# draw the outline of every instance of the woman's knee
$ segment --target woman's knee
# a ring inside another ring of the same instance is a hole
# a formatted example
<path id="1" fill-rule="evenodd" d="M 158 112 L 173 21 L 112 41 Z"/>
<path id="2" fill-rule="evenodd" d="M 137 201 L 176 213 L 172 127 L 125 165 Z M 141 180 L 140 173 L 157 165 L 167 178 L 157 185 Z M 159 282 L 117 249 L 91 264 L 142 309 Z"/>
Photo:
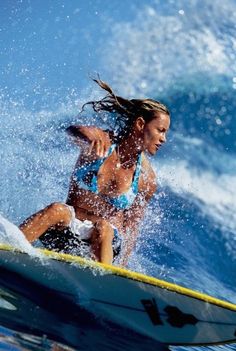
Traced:
<path id="1" fill-rule="evenodd" d="M 50 216 L 52 216 L 57 220 L 64 225 L 69 225 L 69 224 L 71 221 L 72 217 L 71 212 L 67 205 L 66 205 L 62 203 L 56 202 L 54 203 L 53 203 L 48 206 L 48 210 L 50 214 Z"/>

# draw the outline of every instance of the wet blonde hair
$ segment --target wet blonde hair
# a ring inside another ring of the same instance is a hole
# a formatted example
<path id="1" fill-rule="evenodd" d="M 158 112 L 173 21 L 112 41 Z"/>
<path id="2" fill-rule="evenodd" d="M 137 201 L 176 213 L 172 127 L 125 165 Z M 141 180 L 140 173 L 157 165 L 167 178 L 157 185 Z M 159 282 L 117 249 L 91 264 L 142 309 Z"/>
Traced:
<path id="1" fill-rule="evenodd" d="M 116 114 L 115 123 L 118 128 L 118 134 L 116 138 L 118 140 L 127 136 L 132 128 L 135 121 L 138 117 L 142 117 L 146 122 L 150 122 L 154 117 L 154 112 L 159 112 L 164 113 L 170 116 L 170 112 L 166 106 L 160 102 L 152 99 L 126 99 L 122 97 L 116 95 L 108 84 L 103 81 L 98 77 L 98 79 L 92 79 L 102 88 L 109 93 L 102 99 L 97 101 L 90 101 L 83 105 L 82 111 L 86 105 L 92 105 L 93 111 L 98 112 L 105 111 Z"/>

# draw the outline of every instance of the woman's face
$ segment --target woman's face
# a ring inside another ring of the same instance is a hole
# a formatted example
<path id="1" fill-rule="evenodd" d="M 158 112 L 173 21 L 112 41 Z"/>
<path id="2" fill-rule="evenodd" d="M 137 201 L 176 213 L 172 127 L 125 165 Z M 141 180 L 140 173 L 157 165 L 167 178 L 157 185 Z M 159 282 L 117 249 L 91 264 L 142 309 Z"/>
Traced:
<path id="1" fill-rule="evenodd" d="M 143 151 L 147 151 L 150 155 L 155 155 L 161 146 L 166 140 L 166 134 L 169 129 L 170 123 L 170 117 L 166 114 L 163 112 L 158 111 L 153 113 L 153 117 L 155 117 L 149 122 L 145 123 L 143 131 Z"/>

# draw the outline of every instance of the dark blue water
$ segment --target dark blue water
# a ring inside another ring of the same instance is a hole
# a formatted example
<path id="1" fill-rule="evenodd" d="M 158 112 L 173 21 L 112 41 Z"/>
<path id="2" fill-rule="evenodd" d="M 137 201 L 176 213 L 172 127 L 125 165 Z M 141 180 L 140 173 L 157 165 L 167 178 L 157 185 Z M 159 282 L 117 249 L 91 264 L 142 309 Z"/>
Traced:
<path id="1" fill-rule="evenodd" d="M 151 202 L 144 221 L 136 250 L 130 259 L 129 268 L 168 280 L 235 303 L 236 239 L 236 124 L 235 119 L 236 63 L 236 5 L 234 1 L 166 1 L 107 1 L 22 1 L 2 1 L 1 6 L 0 36 L 1 50 L 0 75 L 0 112 L 1 116 L 0 145 L 1 166 L 0 179 L 1 188 L 0 213 L 17 225 L 22 219 L 53 201 L 65 201 L 69 177 L 78 153 L 77 148 L 69 143 L 64 130 L 71 123 L 102 123 L 92 114 L 76 118 L 80 107 L 85 101 L 103 96 L 88 77 L 96 72 L 109 82 L 118 94 L 129 97 L 149 97 L 159 99 L 167 104 L 172 114 L 172 122 L 167 144 L 152 161 L 158 180 L 158 191 Z M 22 343 L 13 331 L 7 329 L 1 328 L 1 350 L 23 350 Z M 39 341 L 33 336 L 24 348 L 30 350 L 44 342 L 40 350 L 50 349 L 47 339 Z M 235 350 L 235 345 L 204 347 L 207 350 Z M 183 346 L 172 350 L 186 350 Z"/>

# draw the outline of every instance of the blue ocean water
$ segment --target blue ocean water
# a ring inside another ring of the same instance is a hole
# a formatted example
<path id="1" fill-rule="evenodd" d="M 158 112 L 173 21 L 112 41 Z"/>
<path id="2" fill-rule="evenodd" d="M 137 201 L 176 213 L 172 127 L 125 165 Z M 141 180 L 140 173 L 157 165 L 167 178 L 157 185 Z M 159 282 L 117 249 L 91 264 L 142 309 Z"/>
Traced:
<path id="1" fill-rule="evenodd" d="M 166 144 L 151 161 L 157 174 L 158 190 L 147 210 L 136 249 L 129 261 L 129 268 L 194 289 L 231 302 L 235 303 L 236 250 L 236 125 L 235 121 L 236 59 L 236 5 L 234 1 L 174 1 L 137 0 L 131 1 L 106 0 L 82 1 L 2 1 L 0 28 L 1 55 L 0 70 L 0 106 L 1 126 L 0 133 L 1 185 L 0 214 L 17 225 L 27 216 L 54 201 L 65 201 L 69 178 L 79 150 L 69 142 L 64 129 L 72 123 L 101 123 L 97 116 L 90 114 L 77 117 L 79 109 L 85 101 L 103 96 L 88 77 L 96 72 L 101 73 L 101 78 L 109 82 L 118 94 L 129 97 L 149 97 L 161 100 L 168 105 L 172 115 L 171 129 Z M 50 350 L 52 346 L 46 339 L 40 341 L 33 335 L 23 340 L 2 325 L 0 350 Z M 236 350 L 236 345 L 203 347 L 206 350 Z M 172 350 L 188 350 L 185 347 L 173 347 Z M 199 350 L 194 346 L 190 350 Z"/>

